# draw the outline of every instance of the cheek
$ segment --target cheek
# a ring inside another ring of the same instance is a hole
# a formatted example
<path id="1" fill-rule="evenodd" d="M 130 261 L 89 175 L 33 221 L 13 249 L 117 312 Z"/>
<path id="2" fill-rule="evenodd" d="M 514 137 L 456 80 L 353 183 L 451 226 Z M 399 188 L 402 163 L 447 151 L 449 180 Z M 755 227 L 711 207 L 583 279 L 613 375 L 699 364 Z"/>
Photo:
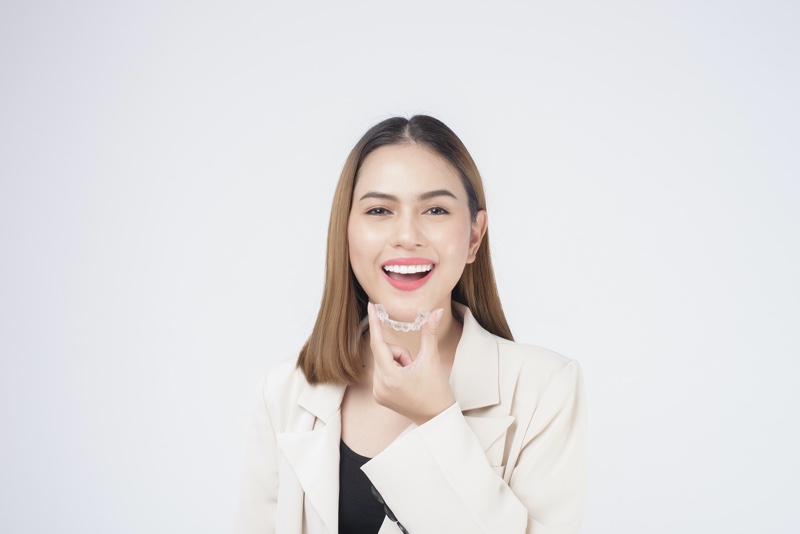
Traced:
<path id="1" fill-rule="evenodd" d="M 460 273 L 467 261 L 469 252 L 468 241 L 464 239 L 457 240 L 453 240 L 450 244 L 447 250 L 447 255 L 453 267 L 459 271 Z"/>
<path id="2" fill-rule="evenodd" d="M 351 265 L 357 276 L 366 269 L 371 267 L 375 260 L 380 249 L 375 247 L 378 241 L 377 236 L 366 227 L 355 222 L 351 221 L 348 227 L 348 252 Z"/>
<path id="3" fill-rule="evenodd" d="M 466 260 L 469 250 L 469 246 L 471 235 L 469 225 L 454 225 L 443 229 L 436 238 L 440 245 L 440 250 L 444 251 L 448 257 L 454 260 Z"/>

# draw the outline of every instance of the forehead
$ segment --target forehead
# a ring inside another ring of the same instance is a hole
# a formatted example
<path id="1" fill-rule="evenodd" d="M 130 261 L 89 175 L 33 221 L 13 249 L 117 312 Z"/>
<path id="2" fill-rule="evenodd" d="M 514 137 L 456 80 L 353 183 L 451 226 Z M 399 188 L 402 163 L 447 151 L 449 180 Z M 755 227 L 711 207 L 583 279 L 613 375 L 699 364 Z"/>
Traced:
<path id="1" fill-rule="evenodd" d="M 418 144 L 399 144 L 385 146 L 377 149 L 368 155 L 363 162 L 357 176 L 353 195 L 358 199 L 360 194 L 370 191 L 377 191 L 393 194 L 399 197 L 416 195 L 428 191 L 439 189 L 448 189 L 460 199 L 466 200 L 466 192 L 456 169 L 444 158 L 430 149 Z"/>

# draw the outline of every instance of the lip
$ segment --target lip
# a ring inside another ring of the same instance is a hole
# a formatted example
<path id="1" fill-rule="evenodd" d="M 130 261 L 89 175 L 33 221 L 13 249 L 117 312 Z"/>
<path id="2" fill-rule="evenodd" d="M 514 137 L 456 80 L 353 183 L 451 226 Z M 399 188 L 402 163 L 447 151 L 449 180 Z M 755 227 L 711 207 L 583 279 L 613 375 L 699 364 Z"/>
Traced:
<path id="1" fill-rule="evenodd" d="M 423 258 L 415 258 L 397 258 L 385 261 L 381 266 L 381 271 L 386 281 L 395 288 L 404 291 L 412 291 L 418 289 L 427 283 L 437 266 L 436 262 Z M 392 279 L 382 267 L 388 265 L 403 265 L 407 266 L 414 265 L 428 265 L 429 263 L 434 267 L 423 277 L 418 280 L 410 281 L 401 281 Z"/>

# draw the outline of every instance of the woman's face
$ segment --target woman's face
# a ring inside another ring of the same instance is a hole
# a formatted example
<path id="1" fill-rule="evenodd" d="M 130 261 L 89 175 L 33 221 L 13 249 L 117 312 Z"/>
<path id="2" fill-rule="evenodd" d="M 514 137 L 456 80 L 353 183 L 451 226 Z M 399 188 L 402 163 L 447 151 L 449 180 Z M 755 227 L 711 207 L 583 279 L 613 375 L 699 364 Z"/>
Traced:
<path id="1" fill-rule="evenodd" d="M 473 262 L 486 226 L 485 212 L 479 211 L 476 223 L 472 224 L 466 191 L 456 171 L 443 157 L 416 143 L 380 147 L 368 155 L 358 173 L 348 225 L 349 259 L 355 275 L 371 302 L 384 304 L 391 318 L 403 321 L 413 321 L 420 311 L 442 308 L 449 313 L 451 293 L 467 264 Z"/>

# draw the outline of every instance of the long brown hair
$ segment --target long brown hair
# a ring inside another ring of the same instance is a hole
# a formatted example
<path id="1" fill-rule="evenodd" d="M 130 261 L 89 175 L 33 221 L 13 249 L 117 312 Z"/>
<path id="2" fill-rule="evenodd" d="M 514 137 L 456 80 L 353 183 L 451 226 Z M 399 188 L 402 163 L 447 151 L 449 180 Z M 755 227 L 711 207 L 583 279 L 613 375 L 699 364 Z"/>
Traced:
<path id="1" fill-rule="evenodd" d="M 369 129 L 351 151 L 342 170 L 334 196 L 329 225 L 327 244 L 325 284 L 319 312 L 312 333 L 300 352 L 297 365 L 311 384 L 329 383 L 350 384 L 358 380 L 362 372 L 362 362 L 359 348 L 362 335 L 361 320 L 366 316 L 367 296 L 356 279 L 350 266 L 347 233 L 353 193 L 358 172 L 365 158 L 376 149 L 386 145 L 416 143 L 433 151 L 448 161 L 457 171 L 466 190 L 471 217 L 475 221 L 479 210 L 486 210 L 482 179 L 472 158 L 459 138 L 441 121 L 426 115 L 416 115 L 409 119 L 396 117 L 385 120 Z M 494 277 L 487 232 L 473 262 L 468 264 L 452 293 L 452 299 L 468 307 L 480 325 L 489 332 L 509 340 L 513 339 L 502 308 Z"/>

